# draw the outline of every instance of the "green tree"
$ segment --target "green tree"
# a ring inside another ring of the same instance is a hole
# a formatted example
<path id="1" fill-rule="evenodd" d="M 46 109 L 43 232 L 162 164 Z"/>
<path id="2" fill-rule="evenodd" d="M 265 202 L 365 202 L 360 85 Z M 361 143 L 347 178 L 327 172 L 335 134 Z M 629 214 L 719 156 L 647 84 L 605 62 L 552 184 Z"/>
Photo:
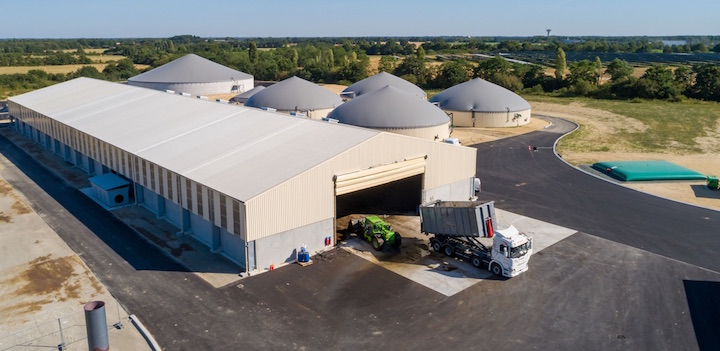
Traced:
<path id="1" fill-rule="evenodd" d="M 424 56 L 426 56 L 424 48 L 421 46 L 419 46 L 416 51 L 416 55 L 419 60 L 423 60 L 424 61 L 426 57 Z"/>
<path id="2" fill-rule="evenodd" d="M 437 76 L 434 80 L 434 86 L 437 88 L 447 88 L 467 81 L 471 75 L 470 64 L 464 60 L 454 60 L 450 61 L 447 61 L 443 63 Z"/>
<path id="3" fill-rule="evenodd" d="M 607 66 L 606 73 L 611 75 L 610 81 L 614 82 L 618 82 L 623 80 L 627 80 L 632 74 L 634 69 L 626 61 L 622 60 L 616 58 Z"/>
<path id="4" fill-rule="evenodd" d="M 674 79 L 673 71 L 663 65 L 654 65 L 647 69 L 647 70 L 641 78 L 636 82 L 636 89 L 638 96 L 649 99 L 677 99 L 681 96 L 681 91 L 680 87 Z"/>
<path id="5" fill-rule="evenodd" d="M 687 66 L 680 66 L 675 69 L 674 74 L 674 79 L 677 84 L 682 92 L 685 92 L 692 85 L 693 77 L 693 73 L 691 69 Z"/>
<path id="6" fill-rule="evenodd" d="M 250 62 L 254 64 L 258 61 L 258 52 L 256 43 L 254 41 L 250 41 L 248 52 L 249 56 Z"/>
<path id="7" fill-rule="evenodd" d="M 720 66 L 709 64 L 702 65 L 693 66 L 693 71 L 695 74 L 695 83 L 689 90 L 692 96 L 702 100 L 720 101 Z"/>
<path id="8" fill-rule="evenodd" d="M 395 69 L 394 74 L 401 77 L 406 76 L 415 76 L 415 82 L 419 85 L 423 86 L 427 83 L 428 71 L 425 62 L 417 58 L 417 56 L 410 55 L 405 58 Z"/>
<path id="9" fill-rule="evenodd" d="M 597 75 L 596 85 L 599 85 L 602 77 L 604 73 L 603 70 L 603 65 L 601 60 L 598 55 L 597 57 L 596 55 L 594 63 Z"/>
<path id="10" fill-rule="evenodd" d="M 580 81 L 584 81 L 588 83 L 595 84 L 597 83 L 598 79 L 597 67 L 596 64 L 587 60 L 582 60 L 573 63 L 570 67 L 570 73 L 568 79 L 571 85 L 576 84 Z"/>
<path id="11" fill-rule="evenodd" d="M 562 80 L 567 66 L 566 56 L 564 50 L 560 47 L 559 46 L 556 52 L 555 69 L 555 76 L 557 80 Z"/>
<path id="12" fill-rule="evenodd" d="M 387 72 L 389 73 L 393 72 L 396 67 L 398 59 L 393 56 L 382 56 L 379 61 L 378 66 L 378 71 L 381 72 Z"/>
<path id="13" fill-rule="evenodd" d="M 484 60 L 478 63 L 478 64 L 473 71 L 473 76 L 482 78 L 488 81 L 490 77 L 498 74 L 505 75 L 509 74 L 511 67 L 510 63 L 502 57 L 497 56 L 492 58 Z"/>

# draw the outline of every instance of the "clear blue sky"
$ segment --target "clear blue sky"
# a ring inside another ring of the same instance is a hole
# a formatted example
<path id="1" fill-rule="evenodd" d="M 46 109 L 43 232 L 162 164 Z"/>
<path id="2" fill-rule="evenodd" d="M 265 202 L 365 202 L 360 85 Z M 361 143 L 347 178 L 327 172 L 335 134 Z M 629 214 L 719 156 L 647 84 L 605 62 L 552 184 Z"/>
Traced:
<path id="1" fill-rule="evenodd" d="M 421 36 L 457 35 L 480 36 L 521 36 L 546 35 L 545 28 L 552 28 L 552 35 L 567 36 L 594 35 L 603 36 L 720 35 L 720 0 L 608 0 L 604 1 L 538 0 L 469 0 L 463 1 L 441 0 L 365 0 L 361 1 L 325 0 L 238 0 L 196 1 L 176 0 L 119 0 L 4 0 L 0 8 L 0 38 L 97 38 L 164 37 L 185 34 L 207 37 Z"/>

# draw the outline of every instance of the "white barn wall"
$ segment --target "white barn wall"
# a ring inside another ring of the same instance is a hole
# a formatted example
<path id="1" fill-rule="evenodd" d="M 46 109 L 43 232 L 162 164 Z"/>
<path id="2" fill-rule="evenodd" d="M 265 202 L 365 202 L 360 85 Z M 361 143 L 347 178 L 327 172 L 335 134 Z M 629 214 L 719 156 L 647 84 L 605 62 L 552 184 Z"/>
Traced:
<path id="1" fill-rule="evenodd" d="M 272 264 L 276 266 L 285 263 L 294 261 L 296 252 L 303 245 L 307 245 L 308 252 L 312 254 L 329 248 L 325 244 L 325 238 L 329 236 L 334 244 L 335 227 L 333 217 L 328 219 L 297 228 L 292 229 L 275 235 L 256 240 L 255 245 L 258 269 L 266 269 Z"/>
<path id="2" fill-rule="evenodd" d="M 261 194 L 247 202 L 247 240 L 255 240 L 335 217 L 335 200 L 333 176 L 357 171 L 379 165 L 427 155 L 423 190 L 432 189 L 474 177 L 476 169 L 476 150 L 442 143 L 384 133 L 380 133 L 374 137 L 307 171 Z"/>

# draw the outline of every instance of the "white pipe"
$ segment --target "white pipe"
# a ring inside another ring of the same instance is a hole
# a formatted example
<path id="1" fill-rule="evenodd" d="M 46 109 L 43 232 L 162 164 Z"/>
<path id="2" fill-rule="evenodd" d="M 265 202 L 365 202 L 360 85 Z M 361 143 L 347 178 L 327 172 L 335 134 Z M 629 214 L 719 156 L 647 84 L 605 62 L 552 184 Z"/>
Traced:
<path id="1" fill-rule="evenodd" d="M 136 326 L 147 340 L 150 342 L 151 346 L 154 351 L 160 351 L 162 350 L 154 338 L 134 314 L 131 314 L 129 317 L 130 319 Z"/>

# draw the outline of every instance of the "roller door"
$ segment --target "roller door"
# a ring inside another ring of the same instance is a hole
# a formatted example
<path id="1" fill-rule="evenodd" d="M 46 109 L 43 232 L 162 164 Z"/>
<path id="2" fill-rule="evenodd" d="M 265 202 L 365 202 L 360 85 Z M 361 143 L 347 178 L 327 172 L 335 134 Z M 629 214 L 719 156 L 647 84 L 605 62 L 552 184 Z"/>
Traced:
<path id="1" fill-rule="evenodd" d="M 363 170 L 346 174 L 336 176 L 335 183 L 336 195 L 338 196 L 374 187 L 425 173 L 426 161 L 425 157 L 420 157 L 385 165 L 378 166 Z"/>

